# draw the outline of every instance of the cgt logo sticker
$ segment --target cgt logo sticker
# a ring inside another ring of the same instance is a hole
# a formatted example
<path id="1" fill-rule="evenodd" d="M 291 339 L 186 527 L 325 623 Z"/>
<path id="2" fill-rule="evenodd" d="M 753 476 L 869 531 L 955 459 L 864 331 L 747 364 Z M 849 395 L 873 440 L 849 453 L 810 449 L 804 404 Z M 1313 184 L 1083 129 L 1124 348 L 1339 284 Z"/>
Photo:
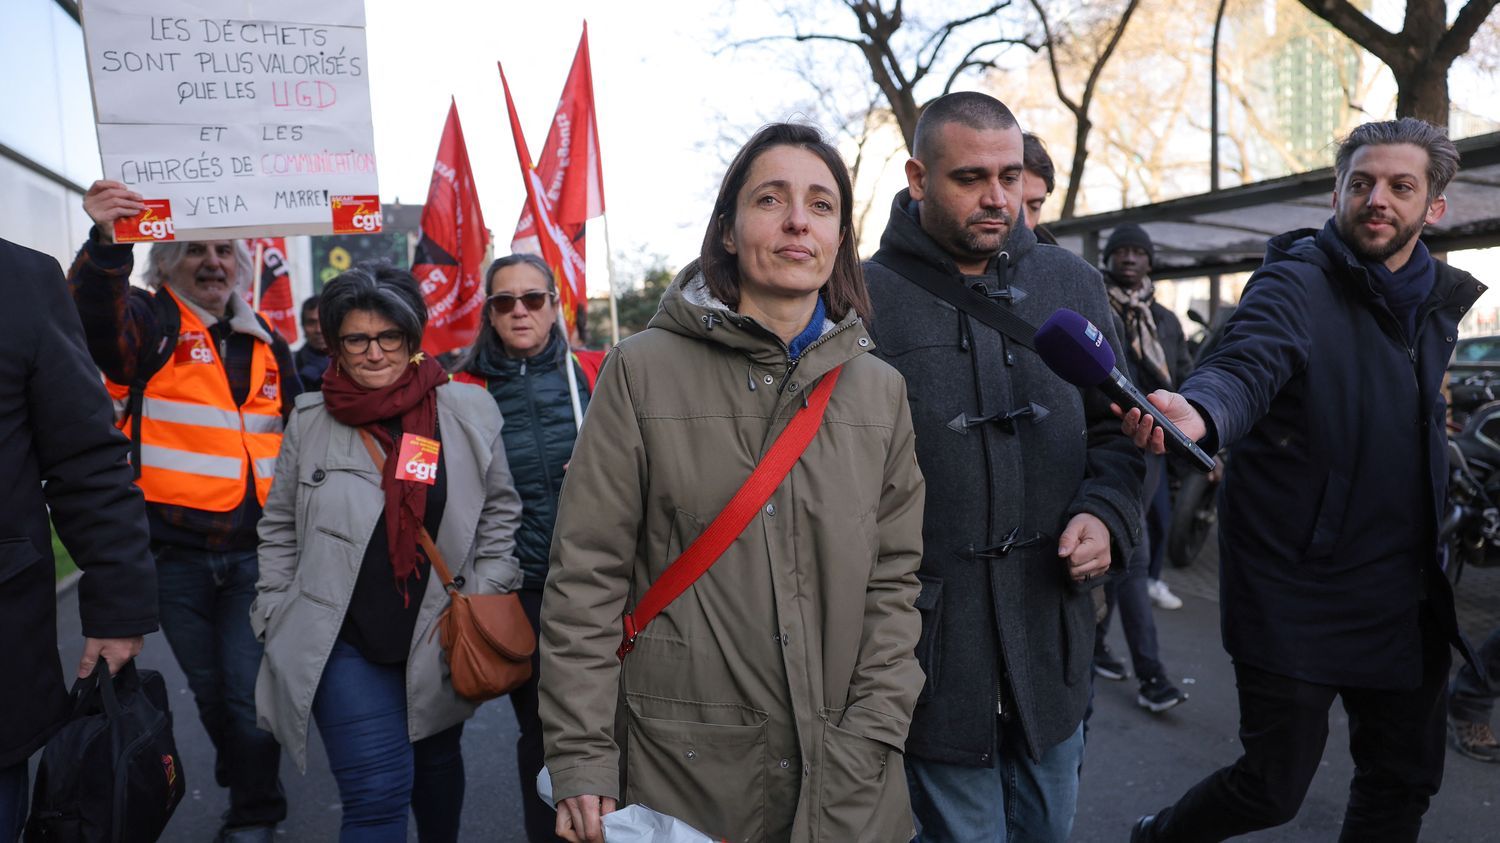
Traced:
<path id="1" fill-rule="evenodd" d="M 142 201 L 146 208 L 136 216 L 115 220 L 113 230 L 115 241 L 121 243 L 148 242 L 161 242 L 175 240 L 175 229 L 173 224 L 170 200 L 162 199 Z"/>
<path id="2" fill-rule="evenodd" d="M 382 218 L 379 197 L 374 195 L 345 195 L 330 197 L 334 234 L 367 234 L 382 231 Z"/>

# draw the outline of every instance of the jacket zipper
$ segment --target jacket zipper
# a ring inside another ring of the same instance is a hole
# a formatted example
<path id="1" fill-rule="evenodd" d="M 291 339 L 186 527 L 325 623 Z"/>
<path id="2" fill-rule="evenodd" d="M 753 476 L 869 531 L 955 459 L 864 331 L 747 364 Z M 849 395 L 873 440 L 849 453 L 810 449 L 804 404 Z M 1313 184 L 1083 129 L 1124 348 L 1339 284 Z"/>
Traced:
<path id="1" fill-rule="evenodd" d="M 536 444 L 539 461 L 549 494 L 553 486 L 550 473 L 550 469 L 547 463 L 545 445 L 541 430 L 541 423 L 532 385 L 528 372 L 527 362 L 523 360 L 520 366 L 521 385 L 527 398 L 531 431 Z"/>

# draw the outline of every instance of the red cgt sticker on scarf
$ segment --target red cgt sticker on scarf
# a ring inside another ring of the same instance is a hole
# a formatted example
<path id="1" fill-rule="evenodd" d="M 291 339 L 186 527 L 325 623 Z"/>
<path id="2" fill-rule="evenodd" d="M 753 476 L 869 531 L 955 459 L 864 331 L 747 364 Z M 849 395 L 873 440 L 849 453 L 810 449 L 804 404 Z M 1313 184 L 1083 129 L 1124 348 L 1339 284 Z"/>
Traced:
<path id="1" fill-rule="evenodd" d="M 405 432 L 401 439 L 395 476 L 397 480 L 415 481 L 430 485 L 434 485 L 437 470 L 441 445 L 439 441 Z"/>

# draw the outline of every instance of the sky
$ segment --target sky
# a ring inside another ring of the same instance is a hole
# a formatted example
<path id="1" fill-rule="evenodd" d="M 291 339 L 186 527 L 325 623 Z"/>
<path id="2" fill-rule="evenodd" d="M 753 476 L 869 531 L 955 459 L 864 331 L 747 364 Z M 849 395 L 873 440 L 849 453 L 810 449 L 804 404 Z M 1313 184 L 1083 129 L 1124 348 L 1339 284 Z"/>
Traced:
<path id="1" fill-rule="evenodd" d="M 450 95 L 456 100 L 487 226 L 496 233 L 496 254 L 505 254 L 525 196 L 495 63 L 503 61 L 531 153 L 540 153 L 582 30 L 587 19 L 603 165 L 608 233 L 613 253 L 627 256 L 621 274 L 659 256 L 674 270 L 695 256 L 725 164 L 723 156 L 765 121 L 796 116 L 784 110 L 806 94 L 802 82 L 758 52 L 714 55 L 731 14 L 737 32 L 775 26 L 761 3 L 673 2 L 478 2 L 462 0 L 366 0 L 373 119 L 381 195 L 385 201 L 424 202 Z M 604 278 L 604 227 L 596 221 L 589 229 L 589 278 Z"/>

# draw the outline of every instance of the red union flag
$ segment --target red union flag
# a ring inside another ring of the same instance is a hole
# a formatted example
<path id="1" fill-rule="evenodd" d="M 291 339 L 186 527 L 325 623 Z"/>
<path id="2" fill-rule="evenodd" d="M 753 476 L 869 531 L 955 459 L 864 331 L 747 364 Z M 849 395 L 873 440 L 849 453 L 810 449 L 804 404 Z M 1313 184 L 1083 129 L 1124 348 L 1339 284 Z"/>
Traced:
<path id="1" fill-rule="evenodd" d="M 585 255 L 585 221 L 605 213 L 602 172 L 586 24 L 551 127 L 535 169 L 543 190 L 544 200 L 555 222 L 572 243 L 574 251 L 580 256 Z M 535 218 L 528 203 L 523 209 L 512 243 L 514 252 L 542 253 Z M 577 272 L 576 296 L 581 301 L 585 296 L 585 277 L 581 264 Z"/>
<path id="2" fill-rule="evenodd" d="M 577 304 L 582 300 L 584 262 L 572 239 L 555 219 L 545 197 L 545 188 L 532 163 L 502 66 L 499 68 L 505 95 L 509 118 L 527 194 L 527 209 L 534 218 L 538 232 L 539 252 L 558 280 L 558 290 L 563 313 L 570 327 L 574 321 Z"/>
<path id="3" fill-rule="evenodd" d="M 256 238 L 248 240 L 246 244 L 252 255 L 259 249 L 261 253 L 260 276 L 256 281 L 259 285 L 259 308 L 273 327 L 289 342 L 295 342 L 299 335 L 298 330 L 299 324 L 297 304 L 294 300 L 284 237 L 271 238 Z"/>
<path id="4" fill-rule="evenodd" d="M 455 102 L 450 104 L 421 221 L 421 236 L 414 256 L 412 272 L 420 284 L 429 315 L 422 348 L 430 354 L 440 354 L 469 345 L 477 331 L 485 297 L 482 281 L 482 264 L 489 241 L 477 195 Z"/>

